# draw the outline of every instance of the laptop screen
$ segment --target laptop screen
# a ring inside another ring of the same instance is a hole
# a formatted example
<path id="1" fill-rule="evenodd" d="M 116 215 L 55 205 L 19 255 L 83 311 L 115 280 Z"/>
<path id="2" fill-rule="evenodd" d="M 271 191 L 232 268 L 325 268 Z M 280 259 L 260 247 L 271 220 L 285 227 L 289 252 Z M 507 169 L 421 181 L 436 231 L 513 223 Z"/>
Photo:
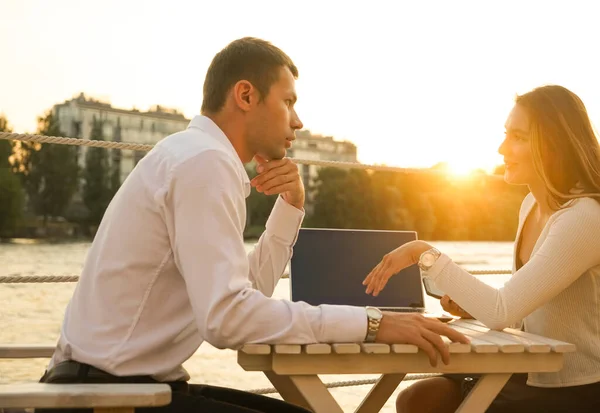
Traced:
<path id="1" fill-rule="evenodd" d="M 416 231 L 404 231 L 353 230 L 335 229 L 315 229 L 301 228 L 294 248 L 290 266 L 290 296 L 293 301 L 304 301 L 312 305 L 329 304 L 336 304 L 360 306 L 425 308 L 420 272 L 418 266 L 414 265 L 403 270 L 389 280 L 386 286 L 376 298 L 365 293 L 366 287 L 362 285 L 362 281 L 381 260 L 385 254 L 408 242 L 417 239 Z"/>

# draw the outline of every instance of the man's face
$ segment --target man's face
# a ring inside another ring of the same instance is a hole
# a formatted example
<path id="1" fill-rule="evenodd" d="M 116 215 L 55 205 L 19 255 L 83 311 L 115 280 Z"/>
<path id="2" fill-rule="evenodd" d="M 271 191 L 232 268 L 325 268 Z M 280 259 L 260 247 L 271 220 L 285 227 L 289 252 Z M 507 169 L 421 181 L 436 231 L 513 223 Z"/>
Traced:
<path id="1" fill-rule="evenodd" d="M 248 147 L 253 154 L 257 154 L 267 160 L 282 159 L 286 154 L 286 149 L 290 148 L 295 137 L 295 130 L 301 129 L 303 125 L 296 112 L 294 106 L 297 99 L 295 88 L 295 80 L 290 70 L 286 67 L 280 67 L 278 80 L 272 84 L 267 96 L 255 107 L 248 119 Z"/>

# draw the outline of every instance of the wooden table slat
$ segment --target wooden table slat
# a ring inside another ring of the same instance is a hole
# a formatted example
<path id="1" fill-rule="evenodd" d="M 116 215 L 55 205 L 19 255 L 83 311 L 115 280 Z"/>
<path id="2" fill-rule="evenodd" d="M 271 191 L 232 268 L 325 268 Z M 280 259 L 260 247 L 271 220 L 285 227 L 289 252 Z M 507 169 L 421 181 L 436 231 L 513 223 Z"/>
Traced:
<path id="1" fill-rule="evenodd" d="M 317 344 L 311 344 L 305 345 L 304 344 L 303 349 L 306 354 L 329 354 L 333 351 L 331 345 L 324 343 L 319 343 Z"/>
<path id="2" fill-rule="evenodd" d="M 487 332 L 488 335 L 498 336 L 514 342 L 522 344 L 527 352 L 534 353 L 547 353 L 551 351 L 551 347 L 549 344 L 529 339 L 524 337 L 520 337 L 509 333 L 492 330 L 490 330 L 486 327 L 473 323 L 464 322 L 460 325 L 469 329 L 482 332 Z"/>
<path id="3" fill-rule="evenodd" d="M 395 344 L 391 345 L 391 351 L 392 353 L 401 354 L 412 354 L 417 353 L 419 349 L 416 345 L 408 344 Z"/>
<path id="4" fill-rule="evenodd" d="M 295 344 L 276 344 L 273 349 L 275 354 L 299 354 L 303 351 L 301 345 Z"/>
<path id="5" fill-rule="evenodd" d="M 502 336 L 494 335 L 487 331 L 477 331 L 456 323 L 450 323 L 449 325 L 456 330 L 464 334 L 472 340 L 472 344 L 475 340 L 479 340 L 490 343 L 497 346 L 500 351 L 506 353 L 517 353 L 525 351 L 525 346 L 521 343 L 517 343 Z"/>
<path id="6" fill-rule="evenodd" d="M 271 353 L 271 346 L 267 344 L 245 344 L 241 349 L 241 351 L 247 354 L 262 355 L 267 355 Z"/>
<path id="7" fill-rule="evenodd" d="M 462 333 L 468 336 L 470 341 L 473 352 L 478 353 L 497 353 L 499 350 L 499 345 L 495 343 L 489 341 L 481 337 L 481 333 L 473 332 L 459 326 L 453 326 L 453 328 Z"/>
<path id="8" fill-rule="evenodd" d="M 560 353 L 575 352 L 577 347 L 573 344 L 552 339 L 544 337 L 540 337 L 538 341 L 544 342 L 550 345 L 553 352 Z M 503 331 L 519 337 L 530 338 L 534 339 L 539 336 L 537 336 L 530 333 L 514 329 L 506 329 Z"/>
<path id="9" fill-rule="evenodd" d="M 391 352 L 390 347 L 388 344 L 378 343 L 361 343 L 361 348 L 362 352 L 369 354 L 387 354 Z"/>
<path id="10" fill-rule="evenodd" d="M 334 343 L 336 344 L 332 344 L 332 346 L 334 353 L 339 354 L 356 354 L 361 352 L 361 348 L 359 344 L 355 343 Z"/>
<path id="11" fill-rule="evenodd" d="M 449 348 L 449 352 L 452 354 L 460 354 L 469 353 L 473 350 L 471 344 L 460 343 L 458 342 L 453 342 L 448 338 L 446 336 L 442 336 L 442 340 L 447 344 Z"/>
<path id="12" fill-rule="evenodd" d="M 576 346 L 573 344 L 537 335 L 532 333 L 510 328 L 505 328 L 502 332 L 516 336 L 526 338 L 540 343 L 544 343 L 550 345 L 553 351 L 559 353 L 573 352 L 576 351 Z M 462 320 L 465 322 L 486 327 L 480 321 L 474 320 Z"/>

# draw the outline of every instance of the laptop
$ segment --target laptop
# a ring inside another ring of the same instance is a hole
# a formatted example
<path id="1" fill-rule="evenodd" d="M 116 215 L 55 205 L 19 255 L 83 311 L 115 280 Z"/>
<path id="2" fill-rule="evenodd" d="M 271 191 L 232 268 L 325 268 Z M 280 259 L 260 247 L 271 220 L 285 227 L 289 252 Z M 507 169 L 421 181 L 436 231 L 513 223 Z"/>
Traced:
<path id="1" fill-rule="evenodd" d="M 424 294 L 420 271 L 417 265 L 410 266 L 389 279 L 387 284 L 377 297 L 365 293 L 366 287 L 361 283 L 372 269 L 380 262 L 384 255 L 406 243 L 418 239 L 415 231 L 360 230 L 352 229 L 325 229 L 301 228 L 293 252 L 290 264 L 290 297 L 292 301 L 303 301 L 312 305 L 331 304 L 335 305 L 374 306 L 386 311 L 411 312 L 426 313 Z"/>

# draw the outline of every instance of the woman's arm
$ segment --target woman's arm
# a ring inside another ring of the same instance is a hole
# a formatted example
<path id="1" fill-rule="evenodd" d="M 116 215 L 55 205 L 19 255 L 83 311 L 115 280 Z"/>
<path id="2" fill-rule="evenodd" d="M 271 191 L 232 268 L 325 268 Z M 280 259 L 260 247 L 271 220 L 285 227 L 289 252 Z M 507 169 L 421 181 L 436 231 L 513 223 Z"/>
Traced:
<path id="1" fill-rule="evenodd" d="M 481 281 L 454 263 L 443 254 L 427 274 L 432 280 L 466 311 L 492 329 L 503 329 L 522 319 L 557 295 L 589 269 L 600 264 L 600 206 L 594 200 L 582 199 L 576 204 L 556 214 L 549 223 L 548 233 L 539 248 L 522 268 L 516 272 L 502 288 L 497 289 Z"/>

